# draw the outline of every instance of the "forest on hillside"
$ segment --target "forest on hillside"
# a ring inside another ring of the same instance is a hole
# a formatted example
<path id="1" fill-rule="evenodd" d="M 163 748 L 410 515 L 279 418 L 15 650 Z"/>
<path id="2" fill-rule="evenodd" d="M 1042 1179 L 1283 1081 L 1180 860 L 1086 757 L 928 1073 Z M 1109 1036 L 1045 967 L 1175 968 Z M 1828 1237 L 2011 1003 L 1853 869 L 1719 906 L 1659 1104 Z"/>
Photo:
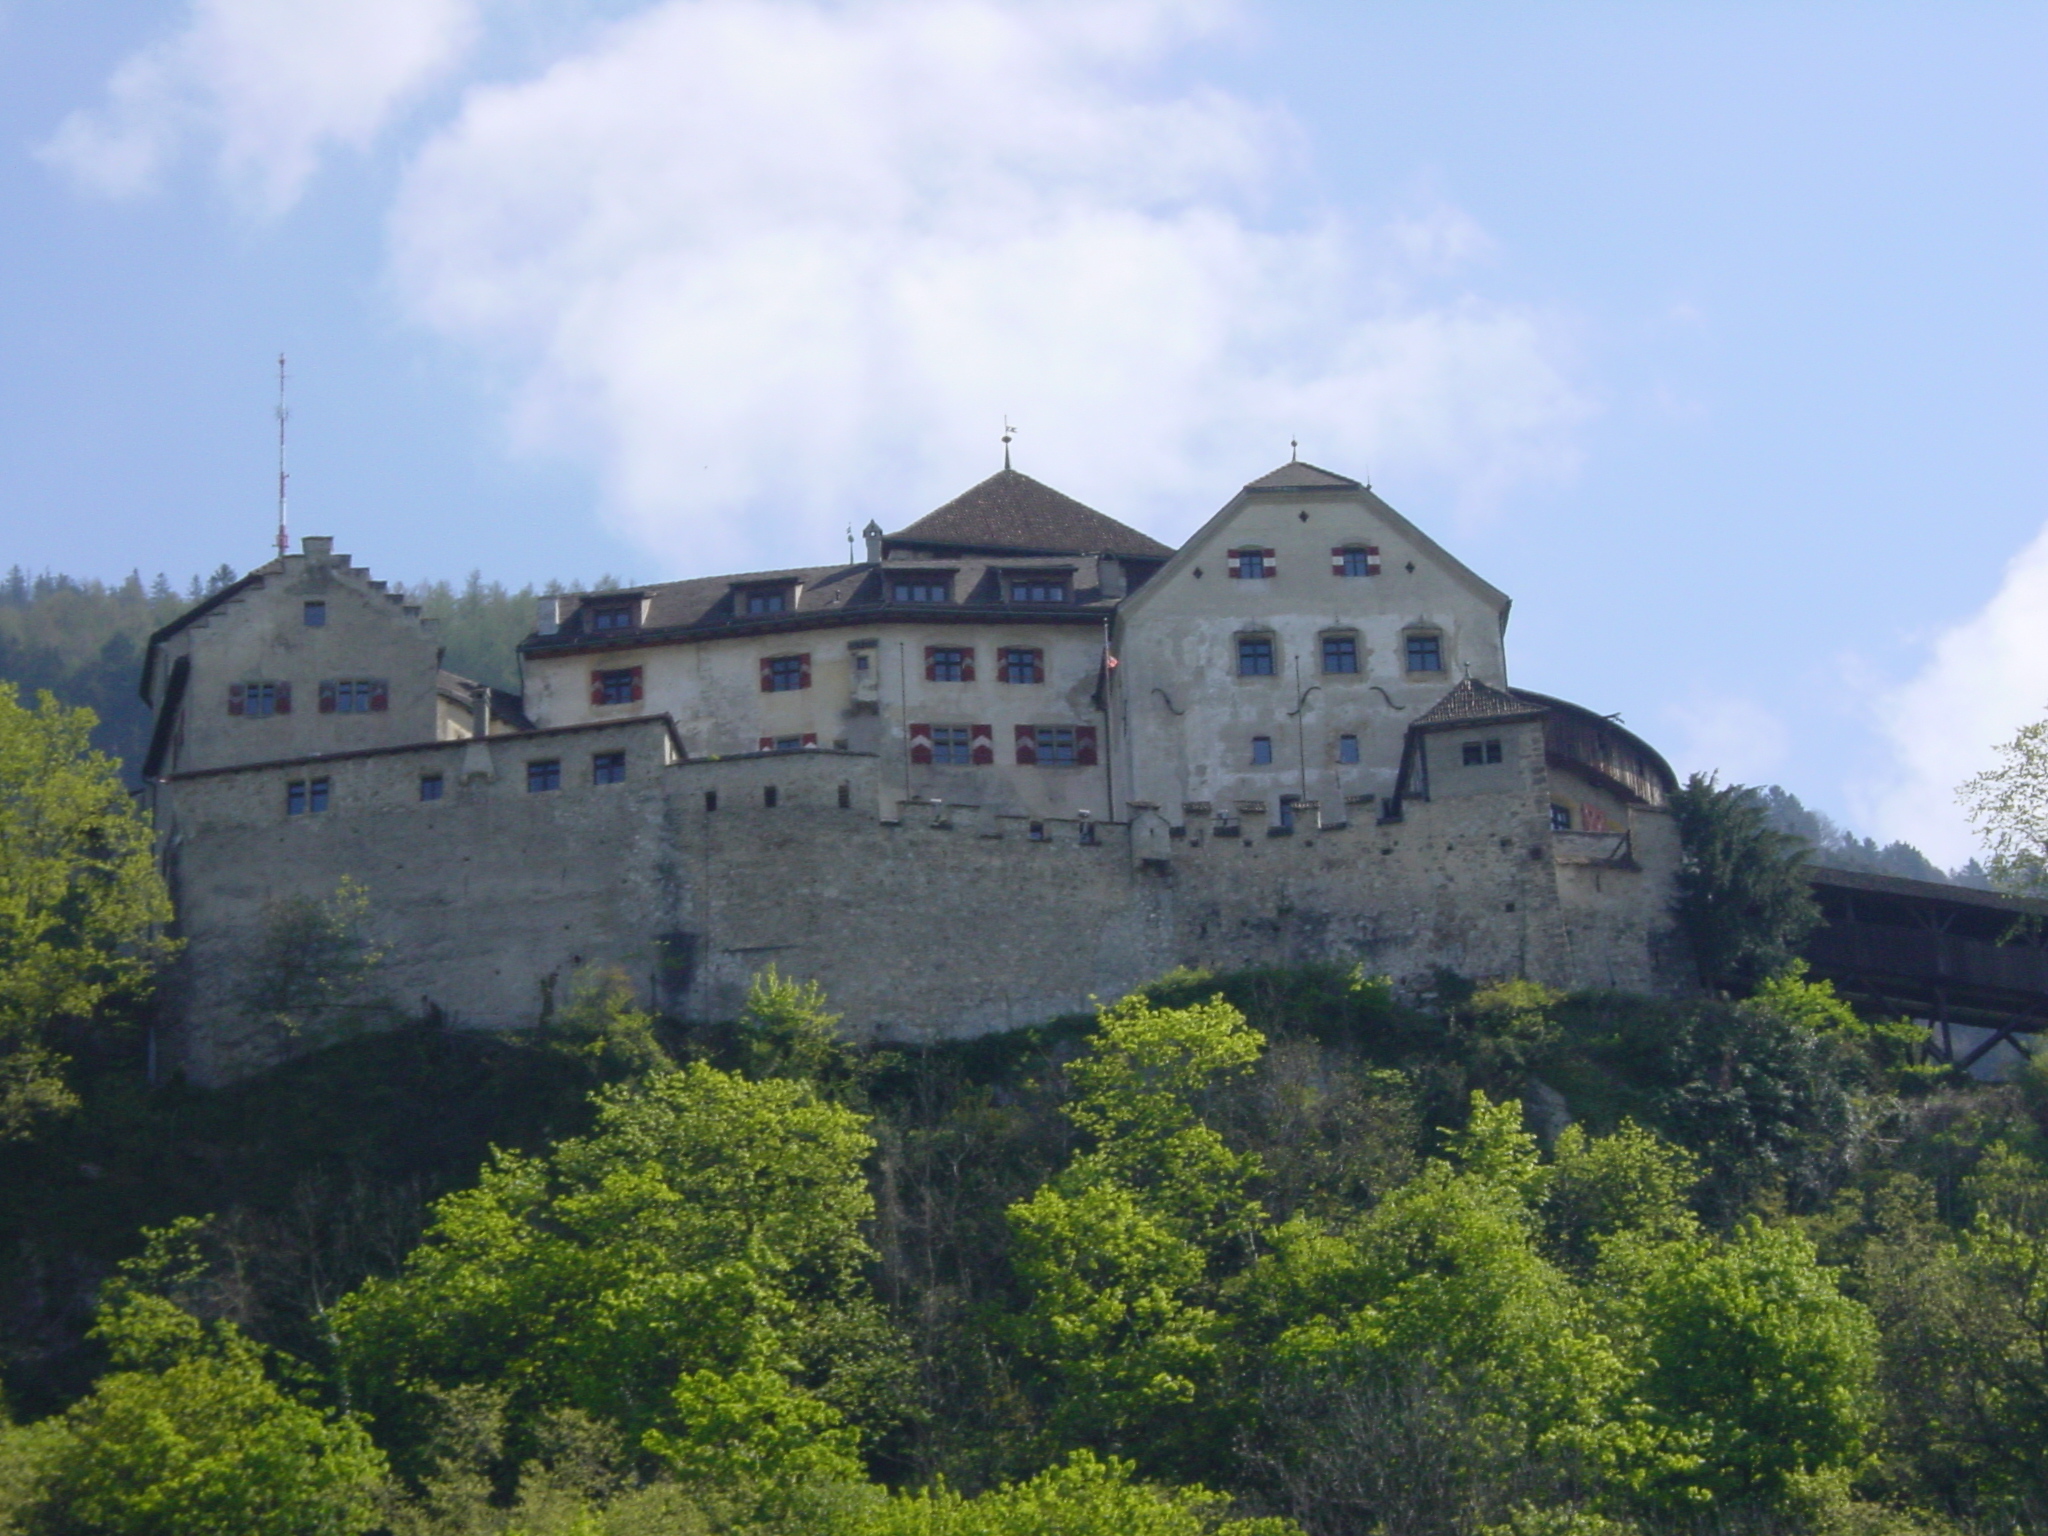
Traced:
<path id="1" fill-rule="evenodd" d="M 99 720 L 93 743 L 133 771 L 146 753 L 151 719 L 137 692 L 141 660 L 150 633 L 237 578 L 237 572 L 224 564 L 204 580 L 193 576 L 181 593 L 161 573 L 146 585 L 138 572 L 117 584 L 46 574 L 34 577 L 15 565 L 0 588 L 0 681 L 14 681 L 28 696 L 47 688 L 63 703 L 91 708 Z M 422 581 L 404 590 L 439 627 L 447 669 L 513 692 L 520 688 L 516 646 L 532 630 L 537 596 L 616 587 L 619 581 L 606 574 L 588 589 L 575 582 L 510 589 L 473 571 L 464 582 Z M 1804 841 L 1815 863 L 1834 868 L 1980 886 L 1990 883 L 1976 862 L 1945 872 L 1912 845 L 1896 841 L 1885 846 L 1847 830 L 1778 785 L 1760 789 L 1775 827 Z"/>
<path id="2" fill-rule="evenodd" d="M 409 1015 L 385 993 L 372 890 L 273 903 L 223 1006 L 276 1044 L 278 1064 L 237 1085 L 203 1090 L 154 1068 L 151 992 L 177 946 L 151 833 L 79 711 L 0 685 L 0 1532 L 10 1536 L 481 1536 L 1998 1536 L 2048 1527 L 2048 1058 L 2006 1083 L 1980 1083 L 1929 1057 L 1921 1027 L 1857 1013 L 1795 958 L 1817 915 L 1796 846 L 1754 792 L 1695 776 L 1672 800 L 1684 855 L 1674 907 L 1702 981 L 1690 996 L 1560 993 L 1525 979 L 1437 975 L 1404 994 L 1356 965 L 1173 974 L 1089 1014 L 975 1040 L 896 1045 L 849 1040 L 816 985 L 763 971 L 733 1020 L 652 1017 L 623 977 L 584 974 L 525 1029 L 477 1035 Z M 1970 788 L 2008 879 L 2040 875 L 2032 830 L 2048 749 L 2045 721 Z"/>

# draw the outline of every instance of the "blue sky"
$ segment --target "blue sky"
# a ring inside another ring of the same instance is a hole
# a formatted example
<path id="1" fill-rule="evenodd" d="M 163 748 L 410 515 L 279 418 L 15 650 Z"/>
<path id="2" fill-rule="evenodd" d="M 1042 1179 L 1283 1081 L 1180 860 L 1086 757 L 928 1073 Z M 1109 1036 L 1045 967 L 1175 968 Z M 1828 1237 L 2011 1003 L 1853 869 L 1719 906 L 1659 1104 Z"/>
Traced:
<path id="1" fill-rule="evenodd" d="M 292 355 L 293 518 L 392 578 L 653 579 L 834 558 L 848 523 L 902 524 L 994 468 L 1004 413 L 1018 424 L 1018 467 L 1170 540 L 1288 453 L 1359 475 L 1514 597 L 1513 679 L 1623 716 L 1681 766 L 1785 785 L 1863 832 L 1912 839 L 1949 864 L 1972 851 L 1951 789 L 2048 703 L 2048 507 L 2042 489 L 2047 9 L 2013 5 L 1231 5 L 1222 0 L 821 4 L 808 0 L 95 0 L 0 0 L 0 464 L 7 563 L 109 576 L 256 564 L 270 534 L 273 358 Z"/>

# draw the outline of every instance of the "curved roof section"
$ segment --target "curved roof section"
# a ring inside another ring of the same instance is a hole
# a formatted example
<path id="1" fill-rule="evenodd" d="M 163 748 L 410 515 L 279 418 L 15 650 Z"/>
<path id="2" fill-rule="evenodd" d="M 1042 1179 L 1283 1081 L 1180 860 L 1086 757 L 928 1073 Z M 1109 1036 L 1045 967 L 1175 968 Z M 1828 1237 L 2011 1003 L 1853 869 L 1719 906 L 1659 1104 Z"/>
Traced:
<path id="1" fill-rule="evenodd" d="M 1065 555 L 1111 554 L 1163 560 L 1173 554 L 1172 548 L 1008 467 L 885 539 L 887 546 L 959 550 L 964 552 Z"/>

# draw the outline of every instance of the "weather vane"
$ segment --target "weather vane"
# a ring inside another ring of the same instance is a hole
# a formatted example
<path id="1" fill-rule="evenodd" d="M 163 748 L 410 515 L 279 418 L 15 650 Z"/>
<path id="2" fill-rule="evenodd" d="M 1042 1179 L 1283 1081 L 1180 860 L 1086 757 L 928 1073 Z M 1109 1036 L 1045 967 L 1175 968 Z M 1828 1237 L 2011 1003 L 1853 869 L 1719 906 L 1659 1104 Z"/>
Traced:
<path id="1" fill-rule="evenodd" d="M 276 543 L 280 559 L 288 553 L 287 511 L 286 424 L 290 417 L 286 404 L 286 356 L 281 352 L 278 358 L 279 393 L 276 414 L 278 426 L 278 519 Z"/>
<path id="2" fill-rule="evenodd" d="M 1004 467 L 1007 471 L 1011 468 L 1010 455 L 1010 444 L 1017 430 L 1009 423 L 1006 412 L 1004 418 L 1004 431 L 1001 439 L 1004 450 Z"/>

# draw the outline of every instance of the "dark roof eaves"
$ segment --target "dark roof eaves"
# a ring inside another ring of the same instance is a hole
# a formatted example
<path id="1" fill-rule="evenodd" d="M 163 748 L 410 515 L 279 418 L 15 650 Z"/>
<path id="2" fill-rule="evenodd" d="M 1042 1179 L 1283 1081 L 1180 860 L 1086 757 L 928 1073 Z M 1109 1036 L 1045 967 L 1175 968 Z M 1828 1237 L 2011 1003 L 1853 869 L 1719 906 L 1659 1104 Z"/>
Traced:
<path id="1" fill-rule="evenodd" d="M 639 630 L 600 639 L 593 637 L 530 636 L 517 647 L 520 656 L 561 656 L 626 651 L 666 644 L 730 638 L 746 638 L 852 627 L 869 628 L 898 623 L 981 624 L 1098 624 L 1113 612 L 1122 599 L 1098 599 L 1089 602 L 1030 609 L 990 606 L 876 604 L 822 613 L 793 615 L 771 620 L 704 622 Z"/>
<path id="2" fill-rule="evenodd" d="M 150 690 L 154 654 L 161 644 L 209 615 L 246 589 L 261 582 L 267 572 L 268 567 L 259 567 L 207 597 L 179 616 L 152 633 L 145 645 L 142 673 L 138 689 L 139 695 L 145 703 L 153 703 Z"/>
<path id="3" fill-rule="evenodd" d="M 320 765 L 430 750 L 464 748 L 480 744 L 477 737 L 462 737 L 445 740 L 415 742 L 191 770 L 166 776 L 160 782 L 174 783 L 231 774 Z M 661 713 L 527 730 L 482 738 L 482 745 L 509 744 L 591 731 L 646 724 L 662 724 L 679 749 L 683 745 L 672 715 Z"/>

